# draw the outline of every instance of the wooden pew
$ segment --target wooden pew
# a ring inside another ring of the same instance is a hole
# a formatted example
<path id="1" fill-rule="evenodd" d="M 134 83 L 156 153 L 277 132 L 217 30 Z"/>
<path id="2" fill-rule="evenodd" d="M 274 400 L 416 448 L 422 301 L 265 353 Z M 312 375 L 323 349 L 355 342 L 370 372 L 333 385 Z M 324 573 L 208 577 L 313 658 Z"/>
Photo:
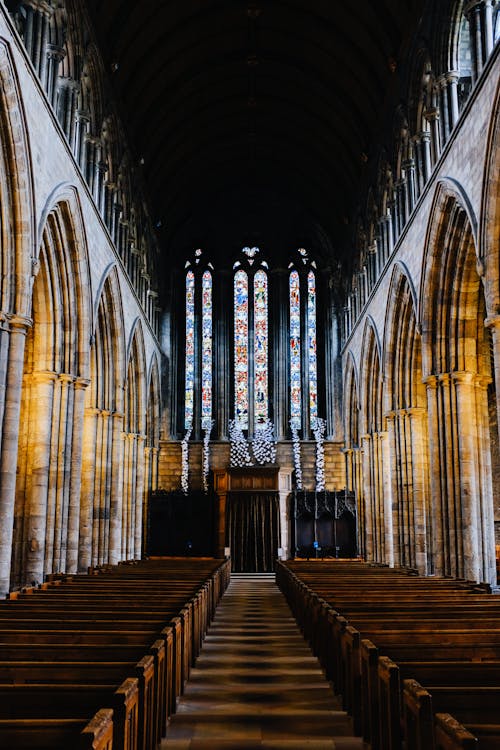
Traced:
<path id="1" fill-rule="evenodd" d="M 102 688 L 110 689 L 111 681 L 123 676 L 121 670 L 124 664 L 109 664 L 111 651 L 119 660 L 124 652 L 136 655 L 141 646 L 146 650 L 153 637 L 162 636 L 149 648 L 153 654 L 127 666 L 149 676 L 139 681 L 136 717 L 130 716 L 131 736 L 126 747 L 154 747 L 166 730 L 166 723 L 201 644 L 204 633 L 229 580 L 229 564 L 211 562 L 204 571 L 212 577 L 200 582 L 200 570 L 195 570 L 192 580 L 172 583 L 172 573 L 160 565 L 153 571 L 137 570 L 137 575 L 129 577 L 127 570 L 114 576 L 115 567 L 101 572 L 96 576 L 71 577 L 71 585 L 75 590 L 69 591 L 64 577 L 57 577 L 38 588 L 28 588 L 11 596 L 11 601 L 0 604 L 0 659 L 7 660 L 0 666 L 0 696 L 5 693 L 7 706 L 14 707 L 22 690 L 37 689 L 44 685 L 53 697 L 60 685 L 65 697 L 93 693 L 96 697 Z M 82 653 L 106 658 L 91 665 L 74 664 L 70 660 L 81 659 Z M 43 659 L 37 664 L 19 664 L 17 648 L 30 658 Z M 34 677 L 43 681 L 38 684 L 13 684 Z M 41 728 L 40 718 L 23 716 L 15 721 L 38 721 Z M 98 587 L 86 585 L 91 578 L 100 582 Z M 60 724 L 65 719 L 51 716 L 52 721 Z M 177 612 L 168 625 L 164 624 L 172 612 Z M 120 725 L 114 740 L 120 744 Z M 89 670 L 98 676 L 88 681 Z M 58 663 L 54 665 L 47 661 L 55 656 Z M 58 592 L 52 601 L 49 592 Z M 75 716 L 65 718 L 75 722 Z M 7 675 L 12 684 L 6 685 Z"/>
<path id="2" fill-rule="evenodd" d="M 137 678 L 128 678 L 117 688 L 113 685 L 57 685 L 40 683 L 35 685 L 10 685 L 0 684 L 0 720 L 13 720 L 80 719 L 85 722 L 102 707 L 113 708 L 113 750 L 137 750 L 139 685 Z"/>
<path id="3" fill-rule="evenodd" d="M 88 723 L 80 719 L 0 719 L 0 736 L 2 743 L 2 747 L 19 750 L 67 750 L 71 748 L 78 750 L 112 750 L 113 746 L 113 711 L 109 709 L 100 709 Z"/>

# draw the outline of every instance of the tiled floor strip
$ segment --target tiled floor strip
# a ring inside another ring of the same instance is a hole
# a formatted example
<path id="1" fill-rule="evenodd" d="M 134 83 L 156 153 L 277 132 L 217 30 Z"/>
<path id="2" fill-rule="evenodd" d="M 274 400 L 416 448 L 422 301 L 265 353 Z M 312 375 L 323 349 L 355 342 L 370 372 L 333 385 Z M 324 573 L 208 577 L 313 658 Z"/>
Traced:
<path id="1" fill-rule="evenodd" d="M 204 643 L 203 648 L 162 746 L 162 750 L 244 750 L 248 748 L 362 750 L 362 739 L 351 737 L 351 721 L 341 709 L 317 662 L 301 635 L 284 598 L 271 577 L 233 577 Z"/>

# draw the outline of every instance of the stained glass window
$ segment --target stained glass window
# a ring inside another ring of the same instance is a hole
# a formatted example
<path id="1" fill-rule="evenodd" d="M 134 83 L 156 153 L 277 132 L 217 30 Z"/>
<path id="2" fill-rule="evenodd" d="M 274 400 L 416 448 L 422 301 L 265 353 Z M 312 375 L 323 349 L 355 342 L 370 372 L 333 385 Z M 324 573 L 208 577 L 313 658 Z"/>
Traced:
<path id="1" fill-rule="evenodd" d="M 248 413 L 249 405 L 248 382 L 249 354 L 248 335 L 249 335 L 248 314 L 249 297 L 248 288 L 248 277 L 245 271 L 239 269 L 234 276 L 234 367 L 235 389 L 235 418 L 242 429 L 248 429 Z"/>
<path id="2" fill-rule="evenodd" d="M 300 281 L 298 271 L 292 271 L 289 278 L 290 322 L 290 408 L 291 424 L 292 428 L 301 429 L 301 346 L 300 323 Z"/>
<path id="3" fill-rule="evenodd" d="M 212 307 L 212 276 L 209 271 L 205 271 L 202 278 L 202 404 L 201 409 L 202 429 L 209 429 L 212 417 Z"/>
<path id="4" fill-rule="evenodd" d="M 308 291 L 307 314 L 308 344 L 309 387 L 309 400 L 310 418 L 311 428 L 315 428 L 318 415 L 318 400 L 317 363 L 317 344 L 316 321 L 316 290 L 315 275 L 311 270 L 307 277 Z"/>
<path id="5" fill-rule="evenodd" d="M 255 273 L 254 280 L 254 419 L 256 425 L 265 422 L 268 416 L 268 293 L 267 274 L 260 270 Z"/>
<path id="6" fill-rule="evenodd" d="M 195 309 L 195 276 L 193 272 L 189 271 L 186 276 L 186 344 L 185 367 L 185 430 L 191 428 L 193 424 L 194 408 L 194 376 L 195 354 L 195 317 L 194 313 Z"/>

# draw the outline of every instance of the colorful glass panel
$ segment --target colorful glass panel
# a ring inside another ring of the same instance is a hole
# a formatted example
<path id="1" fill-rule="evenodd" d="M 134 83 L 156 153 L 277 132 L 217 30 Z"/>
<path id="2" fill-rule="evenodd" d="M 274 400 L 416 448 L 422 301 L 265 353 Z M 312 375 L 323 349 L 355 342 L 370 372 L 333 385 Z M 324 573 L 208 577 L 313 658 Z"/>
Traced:
<path id="1" fill-rule="evenodd" d="M 209 429 L 212 417 L 212 350 L 213 346 L 212 329 L 213 325 L 212 320 L 213 305 L 212 300 L 212 276 L 209 271 L 205 271 L 202 278 L 202 404 L 201 409 L 202 429 Z"/>
<path id="2" fill-rule="evenodd" d="M 290 325 L 289 336 L 290 334 L 290 410 L 291 424 L 292 428 L 301 429 L 301 346 L 300 323 L 300 279 L 297 271 L 292 271 L 289 278 Z"/>
<path id="3" fill-rule="evenodd" d="M 194 330 L 195 320 L 194 309 L 195 311 L 195 277 L 193 272 L 189 271 L 186 276 L 186 296 L 185 300 L 186 310 L 186 344 L 185 367 L 185 430 L 192 428 L 194 412 L 194 376 L 195 354 L 195 334 Z"/>
<path id="4" fill-rule="evenodd" d="M 263 271 L 256 271 L 254 278 L 254 414 L 255 424 L 264 423 L 268 416 L 268 289 L 267 274 Z"/>
<path id="5" fill-rule="evenodd" d="M 308 275 L 308 301 L 307 308 L 308 346 L 309 386 L 309 400 L 310 422 L 313 429 L 315 428 L 318 416 L 318 393 L 317 370 L 317 342 L 316 319 L 316 286 L 314 273 L 311 271 Z"/>
<path id="6" fill-rule="evenodd" d="M 248 345 L 248 277 L 245 271 L 239 269 L 234 276 L 234 367 L 235 389 L 235 418 L 242 429 L 248 429 L 248 416 L 249 402 L 248 379 L 249 356 Z"/>

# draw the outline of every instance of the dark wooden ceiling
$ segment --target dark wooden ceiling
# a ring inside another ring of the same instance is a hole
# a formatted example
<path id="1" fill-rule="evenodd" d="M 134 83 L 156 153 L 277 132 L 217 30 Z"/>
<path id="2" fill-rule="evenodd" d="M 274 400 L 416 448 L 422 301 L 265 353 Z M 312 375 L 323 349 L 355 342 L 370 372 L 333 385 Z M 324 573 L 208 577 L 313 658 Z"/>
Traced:
<path id="1" fill-rule="evenodd" d="M 117 68 L 111 75 L 130 142 L 138 159 L 144 159 L 144 175 L 155 218 L 161 221 L 161 241 L 170 259 L 197 243 L 226 254 L 247 242 L 257 242 L 280 255 L 290 243 L 304 242 L 338 252 L 358 198 L 363 175 L 398 87 L 399 72 L 425 0 L 263 0 L 259 3 L 236 0 L 87 0 L 108 69 Z"/>

